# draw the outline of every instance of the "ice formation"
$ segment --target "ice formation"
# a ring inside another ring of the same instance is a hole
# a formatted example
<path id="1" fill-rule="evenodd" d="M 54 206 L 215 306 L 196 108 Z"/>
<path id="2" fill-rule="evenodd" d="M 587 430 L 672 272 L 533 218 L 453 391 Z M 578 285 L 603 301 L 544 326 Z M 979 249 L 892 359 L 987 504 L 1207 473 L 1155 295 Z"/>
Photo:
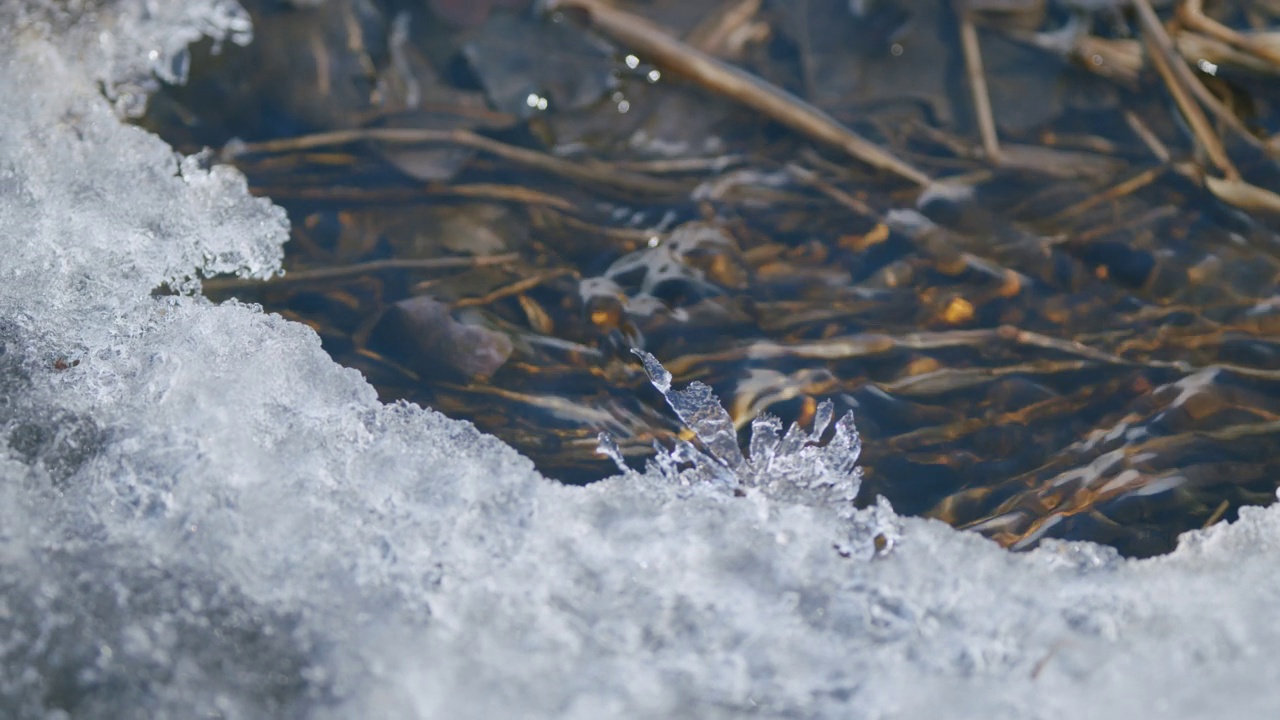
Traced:
<path id="1" fill-rule="evenodd" d="M 178 158 L 157 139 L 121 123 L 112 102 L 147 88 L 146 72 L 181 66 L 180 46 L 197 32 L 244 32 L 227 3 L 118 0 L 106 4 L 0 5 L 0 368 L 0 716 L 19 718 L 530 718 L 673 717 L 989 718 L 1274 717 L 1280 702 L 1280 625 L 1273 620 L 1280 591 L 1280 509 L 1243 509 L 1237 522 L 1186 535 L 1176 553 L 1149 561 L 1125 561 L 1100 546 L 1050 542 L 1028 554 L 1011 554 L 978 537 L 879 508 L 852 514 L 840 503 L 769 487 L 780 467 L 743 476 L 740 465 L 763 462 L 764 448 L 742 456 L 712 440 L 731 491 L 714 482 L 680 484 L 660 467 L 577 489 L 546 481 L 512 450 L 468 425 L 410 405 L 382 406 L 358 374 L 333 365 L 310 330 L 242 304 L 213 305 L 195 295 L 153 297 L 159 284 L 191 289 L 198 275 L 217 272 L 263 275 L 276 270 L 287 228 L 278 209 L 249 196 L 239 175 L 196 158 Z M 879 520 L 901 530 L 890 553 L 864 552 L 851 526 Z"/>
<path id="2" fill-rule="evenodd" d="M 700 483 L 731 492 L 734 496 L 750 497 L 754 491 L 768 500 L 834 510 L 838 518 L 848 521 L 849 536 L 832 545 L 843 557 L 859 556 L 865 559 L 891 552 L 899 533 L 896 515 L 883 497 L 867 510 L 857 511 L 854 505 L 861 483 L 861 471 L 856 464 L 862 448 L 851 411 L 836 423 L 833 435 L 825 444 L 821 442 L 835 412 L 829 400 L 818 405 L 808 433 L 796 422 L 782 436 L 779 418 L 763 413 L 752 422 L 748 457 L 742 453 L 732 419 L 708 385 L 696 381 L 683 391 L 672 387 L 672 376 L 653 355 L 638 349 L 632 351 L 640 358 L 651 381 L 702 447 L 678 437 L 670 450 L 657 446 L 655 458 L 648 463 L 647 472 L 682 485 Z M 599 451 L 611 458 L 625 475 L 629 470 L 615 441 L 606 433 L 601 433 Z"/>

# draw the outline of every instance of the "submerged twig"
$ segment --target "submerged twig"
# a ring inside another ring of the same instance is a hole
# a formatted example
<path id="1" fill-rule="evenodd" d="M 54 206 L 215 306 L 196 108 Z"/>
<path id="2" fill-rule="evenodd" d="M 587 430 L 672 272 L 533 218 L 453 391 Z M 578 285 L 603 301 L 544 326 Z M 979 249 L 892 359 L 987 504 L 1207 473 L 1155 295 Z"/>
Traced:
<path id="1" fill-rule="evenodd" d="M 387 259 L 327 268 L 294 271 L 264 280 L 249 278 L 215 278 L 203 281 L 202 285 L 205 291 L 225 291 L 243 288 L 274 287 L 304 283 L 343 279 L 364 274 L 400 270 L 432 270 L 479 267 L 512 263 L 520 259 L 517 253 L 470 257 L 414 259 Z"/>
<path id="2" fill-rule="evenodd" d="M 1200 529 L 1207 529 L 1221 520 L 1230 506 L 1229 500 L 1223 500 L 1203 523 Z"/>
<path id="3" fill-rule="evenodd" d="M 1241 50 L 1248 52 L 1280 67 L 1280 51 L 1252 39 L 1244 34 L 1234 30 L 1204 15 L 1202 0 L 1184 0 L 1179 5 L 1177 12 L 1178 19 L 1186 26 Z"/>
<path id="4" fill-rule="evenodd" d="M 960 26 L 959 34 L 966 67 L 966 73 L 982 142 L 984 152 L 989 162 L 999 165 L 1001 158 L 1000 149 L 976 28 L 970 12 L 963 8 L 958 8 Z"/>
<path id="5" fill-rule="evenodd" d="M 1205 176 L 1204 181 L 1206 187 L 1218 198 L 1234 206 L 1242 209 L 1267 213 L 1273 216 L 1280 215 L 1280 194 L 1253 185 L 1239 178 L 1227 179 Z"/>
<path id="6" fill-rule="evenodd" d="M 786 345 L 762 341 L 702 354 L 690 353 L 665 362 L 666 368 L 678 375 L 687 377 L 699 363 L 718 362 L 736 362 L 746 359 L 756 361 L 790 358 L 836 360 L 871 357 L 902 350 L 923 350 L 958 347 L 977 347 L 999 344 L 1034 347 L 1059 352 L 1082 360 L 1117 366 L 1134 366 L 1138 364 L 1123 357 L 1087 346 L 1079 342 L 1061 339 L 1011 326 L 993 328 L 916 332 L 898 334 L 860 333 Z M 1154 367 L 1160 363 L 1145 363 Z"/>
<path id="7" fill-rule="evenodd" d="M 1162 163 L 1167 163 L 1171 160 L 1172 156 L 1166 145 L 1162 142 L 1144 121 L 1137 114 L 1130 110 L 1125 110 L 1124 115 L 1127 125 L 1157 159 Z"/>
<path id="8" fill-rule="evenodd" d="M 567 160 L 533 150 L 503 143 L 464 129 L 440 130 L 417 128 L 364 128 L 343 130 L 251 143 L 228 145 L 223 151 L 230 159 L 247 154 L 291 152 L 368 141 L 402 144 L 452 144 L 476 149 L 510 161 L 574 180 L 611 187 L 622 190 L 658 195 L 674 195 L 685 189 L 681 184 L 621 170 L 602 162 L 591 160 Z"/>
<path id="9" fill-rule="evenodd" d="M 577 10 L 586 14 L 594 28 L 641 55 L 658 67 L 682 76 L 706 89 L 737 101 L 815 140 L 841 149 L 870 166 L 890 172 L 921 186 L 931 184 L 928 175 L 844 126 L 821 110 L 788 92 L 760 78 L 710 56 L 674 38 L 644 18 L 610 6 L 599 0 L 548 0 L 547 10 Z"/>
<path id="10" fill-rule="evenodd" d="M 694 173 L 720 173 L 733 167 L 747 164 L 750 159 L 747 155 L 732 154 L 716 157 L 678 157 L 643 160 L 621 160 L 614 162 L 613 166 L 624 170 L 654 175 Z"/>
<path id="11" fill-rule="evenodd" d="M 1070 206 L 1046 219 L 1046 223 L 1051 225 L 1084 212 L 1103 202 L 1115 200 L 1128 195 L 1150 184 L 1164 173 L 1168 168 L 1164 165 L 1148 169 L 1103 191 Z"/>
<path id="12" fill-rule="evenodd" d="M 431 195 L 483 199 L 510 202 L 531 206 L 543 206 L 570 212 L 577 211 L 576 206 L 564 198 L 521 185 L 507 185 L 488 183 L 473 183 L 467 184 L 433 185 L 427 187 L 425 193 Z"/>
<path id="13" fill-rule="evenodd" d="M 1188 84 L 1186 76 L 1178 70 L 1189 72 L 1148 0 L 1133 0 L 1134 5 L 1151 60 L 1164 81 L 1187 122 L 1212 163 L 1229 179 L 1238 179 L 1240 174 L 1228 157 L 1220 140 L 1211 127 L 1204 112 L 1191 96 L 1191 85 L 1197 82 L 1193 76 Z"/>
<path id="14" fill-rule="evenodd" d="M 754 33 L 751 27 L 752 21 L 762 6 L 762 0 L 725 0 L 708 14 L 684 39 L 688 44 L 713 56 L 732 58 L 740 54 L 744 39 L 750 38 Z"/>
<path id="15" fill-rule="evenodd" d="M 577 212 L 578 208 L 571 202 L 561 197 L 522 186 L 481 183 L 452 185 L 433 184 L 416 187 L 369 188 L 341 186 L 255 186 L 250 188 L 252 194 L 279 200 L 296 200 L 382 204 L 409 203 L 417 201 L 425 196 L 456 197 L 518 203 L 528 206 L 538 206 L 554 208 L 566 212 Z"/>
<path id="16" fill-rule="evenodd" d="M 864 202 L 842 190 L 819 176 L 815 172 L 795 164 L 789 164 L 786 168 L 789 174 L 798 180 L 813 187 L 838 203 L 858 214 L 878 222 L 883 216 Z"/>
<path id="17" fill-rule="evenodd" d="M 1126 216 L 1117 222 L 1092 228 L 1075 234 L 1063 240 L 1064 242 L 1087 243 L 1110 234 L 1121 232 L 1128 229 L 1144 227 L 1177 215 L 1178 209 L 1175 205 L 1169 204 L 1151 208 L 1134 216 Z"/>
<path id="18" fill-rule="evenodd" d="M 1133 0 L 1152 59 L 1175 97 L 1181 110 L 1215 166 L 1223 173 L 1220 179 L 1206 174 L 1203 180 L 1205 187 L 1220 200 L 1244 209 L 1264 211 L 1273 214 L 1280 213 L 1280 195 L 1248 183 L 1228 158 L 1220 140 L 1209 126 L 1208 121 L 1199 107 L 1186 96 L 1187 89 L 1228 126 L 1255 147 L 1274 155 L 1274 150 L 1251 134 L 1234 115 L 1197 80 L 1184 62 L 1177 56 L 1171 40 L 1155 14 L 1149 0 Z"/>
<path id="19" fill-rule="evenodd" d="M 567 276 L 578 276 L 577 271 L 570 268 L 560 268 L 528 277 L 499 288 L 482 296 L 476 297 L 464 297 L 453 302 L 451 307 L 455 309 L 490 305 L 499 300 L 524 293 L 549 281 Z"/>
<path id="20" fill-rule="evenodd" d="M 1186 63 L 1204 62 L 1206 53 L 1218 47 L 1218 53 L 1234 53 L 1237 61 L 1243 61 L 1250 70 L 1273 73 L 1280 72 L 1280 64 L 1270 66 L 1259 56 L 1241 55 L 1244 51 L 1216 36 L 1203 36 L 1184 30 L 1177 33 L 1176 41 L 1159 21 L 1152 10 L 1149 16 L 1139 7 L 1138 18 L 1149 47 L 1144 54 L 1142 41 L 1126 39 L 1103 39 L 1082 32 L 1074 34 L 1069 48 L 1062 48 L 1060 38 L 1018 30 L 1008 33 L 1009 37 L 1058 54 L 1066 51 L 1073 55 L 1089 70 L 1133 88 L 1147 60 L 1169 82 L 1169 74 L 1176 78 L 1178 87 L 1170 86 L 1172 93 L 1188 92 L 1225 125 L 1256 149 L 1273 154 L 1274 150 L 1251 133 L 1241 120 L 1199 80 Z M 1251 48 L 1268 51 L 1266 47 L 1222 26 L 1217 26 Z M 1179 18 L 1187 22 L 1180 11 Z"/>
<path id="21" fill-rule="evenodd" d="M 546 207 L 530 208 L 530 221 L 533 227 L 544 228 L 558 226 L 576 231 L 577 235 L 590 238 L 592 242 L 602 238 L 617 243 L 627 251 L 631 251 L 649 244 L 656 244 L 668 233 L 647 229 L 605 226 L 591 223 Z"/>

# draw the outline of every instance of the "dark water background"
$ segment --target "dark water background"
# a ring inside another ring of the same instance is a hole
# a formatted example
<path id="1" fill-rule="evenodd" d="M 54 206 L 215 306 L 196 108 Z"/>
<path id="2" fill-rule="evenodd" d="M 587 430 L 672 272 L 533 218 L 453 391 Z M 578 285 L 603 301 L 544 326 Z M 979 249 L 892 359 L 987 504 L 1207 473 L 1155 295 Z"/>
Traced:
<path id="1" fill-rule="evenodd" d="M 257 285 L 213 278 L 205 290 L 215 301 L 235 296 L 313 326 L 337 361 L 362 370 L 386 401 L 407 399 L 471 421 L 527 453 L 548 476 L 580 484 L 614 472 L 594 451 L 598 431 L 610 431 L 634 465 L 681 430 L 628 350 L 640 346 L 658 357 L 682 384 L 696 379 L 712 385 L 741 429 L 760 411 L 807 423 L 822 398 L 855 411 L 865 442 L 864 503 L 883 493 L 901 513 L 931 515 L 1024 548 L 1046 537 L 1095 540 L 1140 557 L 1170 550 L 1179 532 L 1233 517 L 1238 506 L 1275 500 L 1280 401 L 1280 310 L 1277 218 L 1265 208 L 1224 201 L 1204 186 L 1205 160 L 1158 74 L 1142 61 L 1132 11 L 1091 15 L 1033 2 L 984 9 L 977 32 L 1004 162 L 984 158 L 961 50 L 957 8 L 932 0 L 769 2 L 624 2 L 619 5 L 769 84 L 785 88 L 939 181 L 923 189 L 852 159 L 595 33 L 574 13 L 540 14 L 523 2 L 426 3 L 336 0 L 318 8 L 249 2 L 257 38 L 249 48 L 200 46 L 193 54 L 190 82 L 155 97 L 144 123 L 186 153 L 212 147 L 211 162 L 234 162 L 255 189 L 287 208 L 294 224 L 286 280 Z M 1253 143 L 1222 130 L 1229 156 L 1251 185 L 1276 188 L 1277 67 L 1238 60 L 1205 66 L 1189 58 L 1201 81 L 1252 132 Z M 1242 30 L 1273 21 L 1257 9 L 1227 4 L 1215 10 L 1223 22 Z M 1076 54 L 1048 51 L 1075 29 Z M 287 141 L 333 131 L 355 131 L 323 142 Z"/>

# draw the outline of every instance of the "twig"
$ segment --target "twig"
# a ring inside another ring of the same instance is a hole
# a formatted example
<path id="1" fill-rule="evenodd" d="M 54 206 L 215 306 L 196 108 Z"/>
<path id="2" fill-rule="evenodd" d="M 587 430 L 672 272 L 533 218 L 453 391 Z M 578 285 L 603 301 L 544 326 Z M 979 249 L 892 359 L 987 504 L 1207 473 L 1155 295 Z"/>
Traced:
<path id="1" fill-rule="evenodd" d="M 1209 36 L 1266 60 L 1276 65 L 1280 65 L 1280 52 L 1252 40 L 1247 36 L 1204 15 L 1202 0 L 1183 0 L 1177 10 L 1177 17 L 1185 25 Z"/>
<path id="2" fill-rule="evenodd" d="M 1280 76 L 1280 64 L 1274 63 L 1219 39 L 1188 28 L 1178 32 L 1174 38 L 1179 51 L 1188 63 L 1200 67 L 1204 61 L 1218 65 L 1228 65 L 1248 72 L 1271 77 Z M 1280 31 L 1253 32 L 1249 37 L 1251 42 L 1258 44 L 1280 42 Z"/>
<path id="3" fill-rule="evenodd" d="M 601 238 L 616 242 L 628 251 L 659 241 L 667 234 L 650 229 L 613 227 L 596 225 L 546 207 L 530 208 L 530 221 L 534 227 L 560 229 L 566 228 L 576 231 L 578 237 Z"/>
<path id="4" fill-rule="evenodd" d="M 526 187 L 483 183 L 456 185 L 429 185 L 414 187 L 367 188 L 344 186 L 252 186 L 249 191 L 256 196 L 284 200 L 386 204 L 412 202 L 420 200 L 424 196 L 461 197 L 522 203 L 526 205 L 550 207 L 567 212 L 577 212 L 579 208 L 563 198 Z"/>
<path id="5" fill-rule="evenodd" d="M 517 253 L 509 253 L 466 258 L 394 259 L 373 261 L 328 268 L 294 271 L 264 280 L 245 278 L 217 278 L 206 280 L 201 284 L 205 290 L 217 292 L 245 288 L 269 286 L 274 287 L 311 282 L 335 280 L 366 274 L 398 270 L 432 270 L 480 267 L 512 263 L 520 259 Z"/>
<path id="6" fill-rule="evenodd" d="M 578 272 L 569 268 L 561 268 L 522 279 L 513 283 L 499 288 L 483 296 L 462 298 L 451 304 L 454 309 L 489 305 L 501 299 L 520 294 L 539 286 L 548 281 L 569 275 L 576 276 Z"/>
<path id="7" fill-rule="evenodd" d="M 1134 228 L 1138 228 L 1177 216 L 1179 208 L 1173 205 L 1161 205 L 1152 208 L 1135 216 L 1129 216 L 1113 224 L 1099 226 L 1068 237 L 1064 242 L 1083 243 L 1091 242 L 1109 234 L 1117 233 Z"/>
<path id="8" fill-rule="evenodd" d="M 473 148 L 521 164 L 574 180 L 613 187 L 618 189 L 660 195 L 674 195 L 684 188 L 679 184 L 621 170 L 598 161 L 586 160 L 567 160 L 529 149 L 506 144 L 464 129 L 442 130 L 415 128 L 365 128 L 342 130 L 259 142 L 229 145 L 222 151 L 230 160 L 246 154 L 291 152 L 368 141 L 402 144 L 450 144 Z"/>
<path id="9" fill-rule="evenodd" d="M 1255 136 L 1232 111 L 1199 80 L 1184 61 L 1175 63 L 1173 67 L 1182 80 L 1201 104 L 1206 108 L 1228 128 L 1234 132 L 1249 145 L 1263 152 L 1267 153 L 1268 149 L 1264 142 Z"/>
<path id="10" fill-rule="evenodd" d="M 585 13 L 594 28 L 641 55 L 658 67 L 682 76 L 703 88 L 735 100 L 813 139 L 839 148 L 870 166 L 893 173 L 918 185 L 925 186 L 932 182 L 928 175 L 845 127 L 824 112 L 786 91 L 736 67 L 716 59 L 674 38 L 644 18 L 609 6 L 599 0 L 550 0 L 546 3 L 548 11 L 573 10 Z"/>
<path id="11" fill-rule="evenodd" d="M 707 173 L 718 174 L 730 168 L 748 163 L 750 159 L 747 155 L 735 154 L 713 157 L 685 157 L 663 158 L 650 160 L 618 161 L 614 163 L 614 167 L 630 171 L 655 175 L 693 173 Z"/>
<path id="12" fill-rule="evenodd" d="M 747 28 L 762 6 L 762 0 L 726 0 L 715 8 L 685 36 L 684 40 L 690 45 L 713 56 L 731 58 L 740 54 L 743 29 Z"/>
<path id="13" fill-rule="evenodd" d="M 1229 508 L 1230 504 L 1228 500 L 1223 500 L 1215 509 L 1202 525 L 1201 529 L 1207 529 L 1222 519 L 1226 512 Z"/>
<path id="14" fill-rule="evenodd" d="M 1275 151 L 1256 137 L 1196 76 L 1186 64 L 1204 58 L 1204 43 L 1213 42 L 1233 52 L 1237 52 L 1229 43 L 1183 31 L 1179 32 L 1176 45 L 1153 14 L 1148 19 L 1140 10 L 1139 19 L 1146 37 L 1155 36 L 1156 48 L 1148 47 L 1146 55 L 1163 77 L 1166 73 L 1159 64 L 1162 57 L 1185 91 L 1189 92 L 1217 118 L 1254 148 L 1273 155 Z M 1104 39 L 1078 32 L 1072 41 L 1070 52 L 1088 69 L 1128 87 L 1134 86 L 1146 60 L 1140 41 Z M 1045 34 L 1016 31 L 1008 34 L 1012 38 L 1054 53 L 1063 51 L 1055 38 L 1045 39 Z M 1246 56 L 1241 56 L 1260 64 L 1266 64 Z M 1261 47 L 1260 43 L 1252 43 L 1251 48 Z M 1246 38 L 1237 34 L 1241 41 L 1247 42 Z"/>
<path id="15" fill-rule="evenodd" d="M 1148 185 L 1162 175 L 1167 170 L 1167 166 L 1158 166 L 1144 171 L 1103 191 L 1064 209 L 1045 220 L 1046 224 L 1053 224 L 1086 211 L 1103 202 L 1114 200 L 1132 193 L 1139 189 Z"/>
<path id="16" fill-rule="evenodd" d="M 856 213 L 870 219 L 880 221 L 881 215 L 864 202 L 846 192 L 825 180 L 812 171 L 794 164 L 788 164 L 785 169 L 796 179 L 815 188 L 835 201 Z"/>
<path id="17" fill-rule="evenodd" d="M 962 7 L 957 7 L 960 20 L 959 34 L 973 103 L 985 155 L 990 163 L 999 164 L 1001 159 L 1000 148 L 991 105 L 976 28 L 970 13 Z"/>
<path id="18" fill-rule="evenodd" d="M 760 341 L 702 354 L 691 353 L 664 362 L 665 367 L 676 376 L 687 376 L 697 364 L 707 362 L 728 362 L 746 359 L 760 361 L 788 358 L 828 360 L 844 360 L 881 355 L 900 350 L 926 350 L 956 347 L 988 347 L 995 344 L 1025 346 L 1059 352 L 1086 361 L 1118 366 L 1135 366 L 1134 362 L 1120 356 L 1090 347 L 1076 341 L 1060 339 L 1006 325 L 996 328 L 919 332 L 898 334 L 860 333 L 782 346 L 769 341 Z"/>
<path id="19" fill-rule="evenodd" d="M 1229 179 L 1239 179 L 1240 174 L 1228 158 L 1219 138 L 1213 131 L 1203 111 L 1189 95 L 1187 79 L 1177 71 L 1178 66 L 1189 73 L 1148 0 L 1133 0 L 1149 56 L 1212 163 Z M 1199 82 L 1191 77 L 1191 83 Z"/>
<path id="20" fill-rule="evenodd" d="M 1162 163 L 1168 163 L 1172 156 L 1168 149 L 1164 144 L 1138 115 L 1127 109 L 1124 114 L 1127 123 L 1130 128 L 1143 142 L 1155 157 Z"/>
<path id="21" fill-rule="evenodd" d="M 512 202 L 528 205 L 548 207 L 570 212 L 576 212 L 578 207 L 564 198 L 523 186 L 485 183 L 473 183 L 457 185 L 430 185 L 425 190 L 426 194 L 434 195 L 494 200 Z"/>

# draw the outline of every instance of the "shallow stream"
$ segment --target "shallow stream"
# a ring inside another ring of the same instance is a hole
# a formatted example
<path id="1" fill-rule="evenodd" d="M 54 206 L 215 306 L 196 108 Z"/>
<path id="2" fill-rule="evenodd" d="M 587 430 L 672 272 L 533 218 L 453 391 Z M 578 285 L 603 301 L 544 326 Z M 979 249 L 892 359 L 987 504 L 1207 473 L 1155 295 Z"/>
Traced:
<path id="1" fill-rule="evenodd" d="M 787 91 L 927 177 L 926 185 L 879 169 L 750 104 L 750 95 L 710 90 L 679 62 L 633 49 L 581 2 L 544 14 L 522 3 L 333 1 L 317 8 L 248 2 L 257 38 L 249 47 L 199 45 L 191 58 L 189 83 L 155 96 L 142 122 L 185 153 L 211 146 L 208 162 L 233 162 L 255 190 L 287 208 L 293 224 L 286 276 L 266 284 L 219 277 L 205 282 L 209 298 L 250 300 L 314 328 L 337 361 L 362 371 L 386 401 L 406 399 L 470 421 L 529 455 L 548 476 L 579 484 L 612 474 L 612 462 L 596 454 L 598 432 L 609 432 L 635 466 L 682 431 L 630 351 L 640 347 L 656 356 L 681 385 L 697 379 L 714 387 L 741 432 L 763 411 L 806 425 L 823 399 L 854 413 L 865 444 L 862 504 L 884 495 L 899 513 L 933 516 L 1023 549 L 1047 537 L 1095 540 L 1140 557 L 1167 552 L 1180 532 L 1234 517 L 1239 506 L 1274 501 L 1280 426 L 1280 225 L 1265 199 L 1250 204 L 1203 179 L 1220 175 L 1142 50 L 1140 24 L 1131 10 L 1085 17 L 1056 6 L 972 7 L 1000 162 L 984 138 L 957 11 L 937 0 L 617 3 L 700 55 L 745 70 L 750 84 Z M 1217 124 L 1231 164 L 1254 188 L 1276 187 L 1277 64 L 1184 50 L 1201 83 L 1248 130 L 1248 137 Z M 1228 3 L 1214 10 L 1223 22 L 1244 29 L 1269 21 L 1263 9 Z M 1202 36 L 1184 27 L 1180 48 Z"/>

